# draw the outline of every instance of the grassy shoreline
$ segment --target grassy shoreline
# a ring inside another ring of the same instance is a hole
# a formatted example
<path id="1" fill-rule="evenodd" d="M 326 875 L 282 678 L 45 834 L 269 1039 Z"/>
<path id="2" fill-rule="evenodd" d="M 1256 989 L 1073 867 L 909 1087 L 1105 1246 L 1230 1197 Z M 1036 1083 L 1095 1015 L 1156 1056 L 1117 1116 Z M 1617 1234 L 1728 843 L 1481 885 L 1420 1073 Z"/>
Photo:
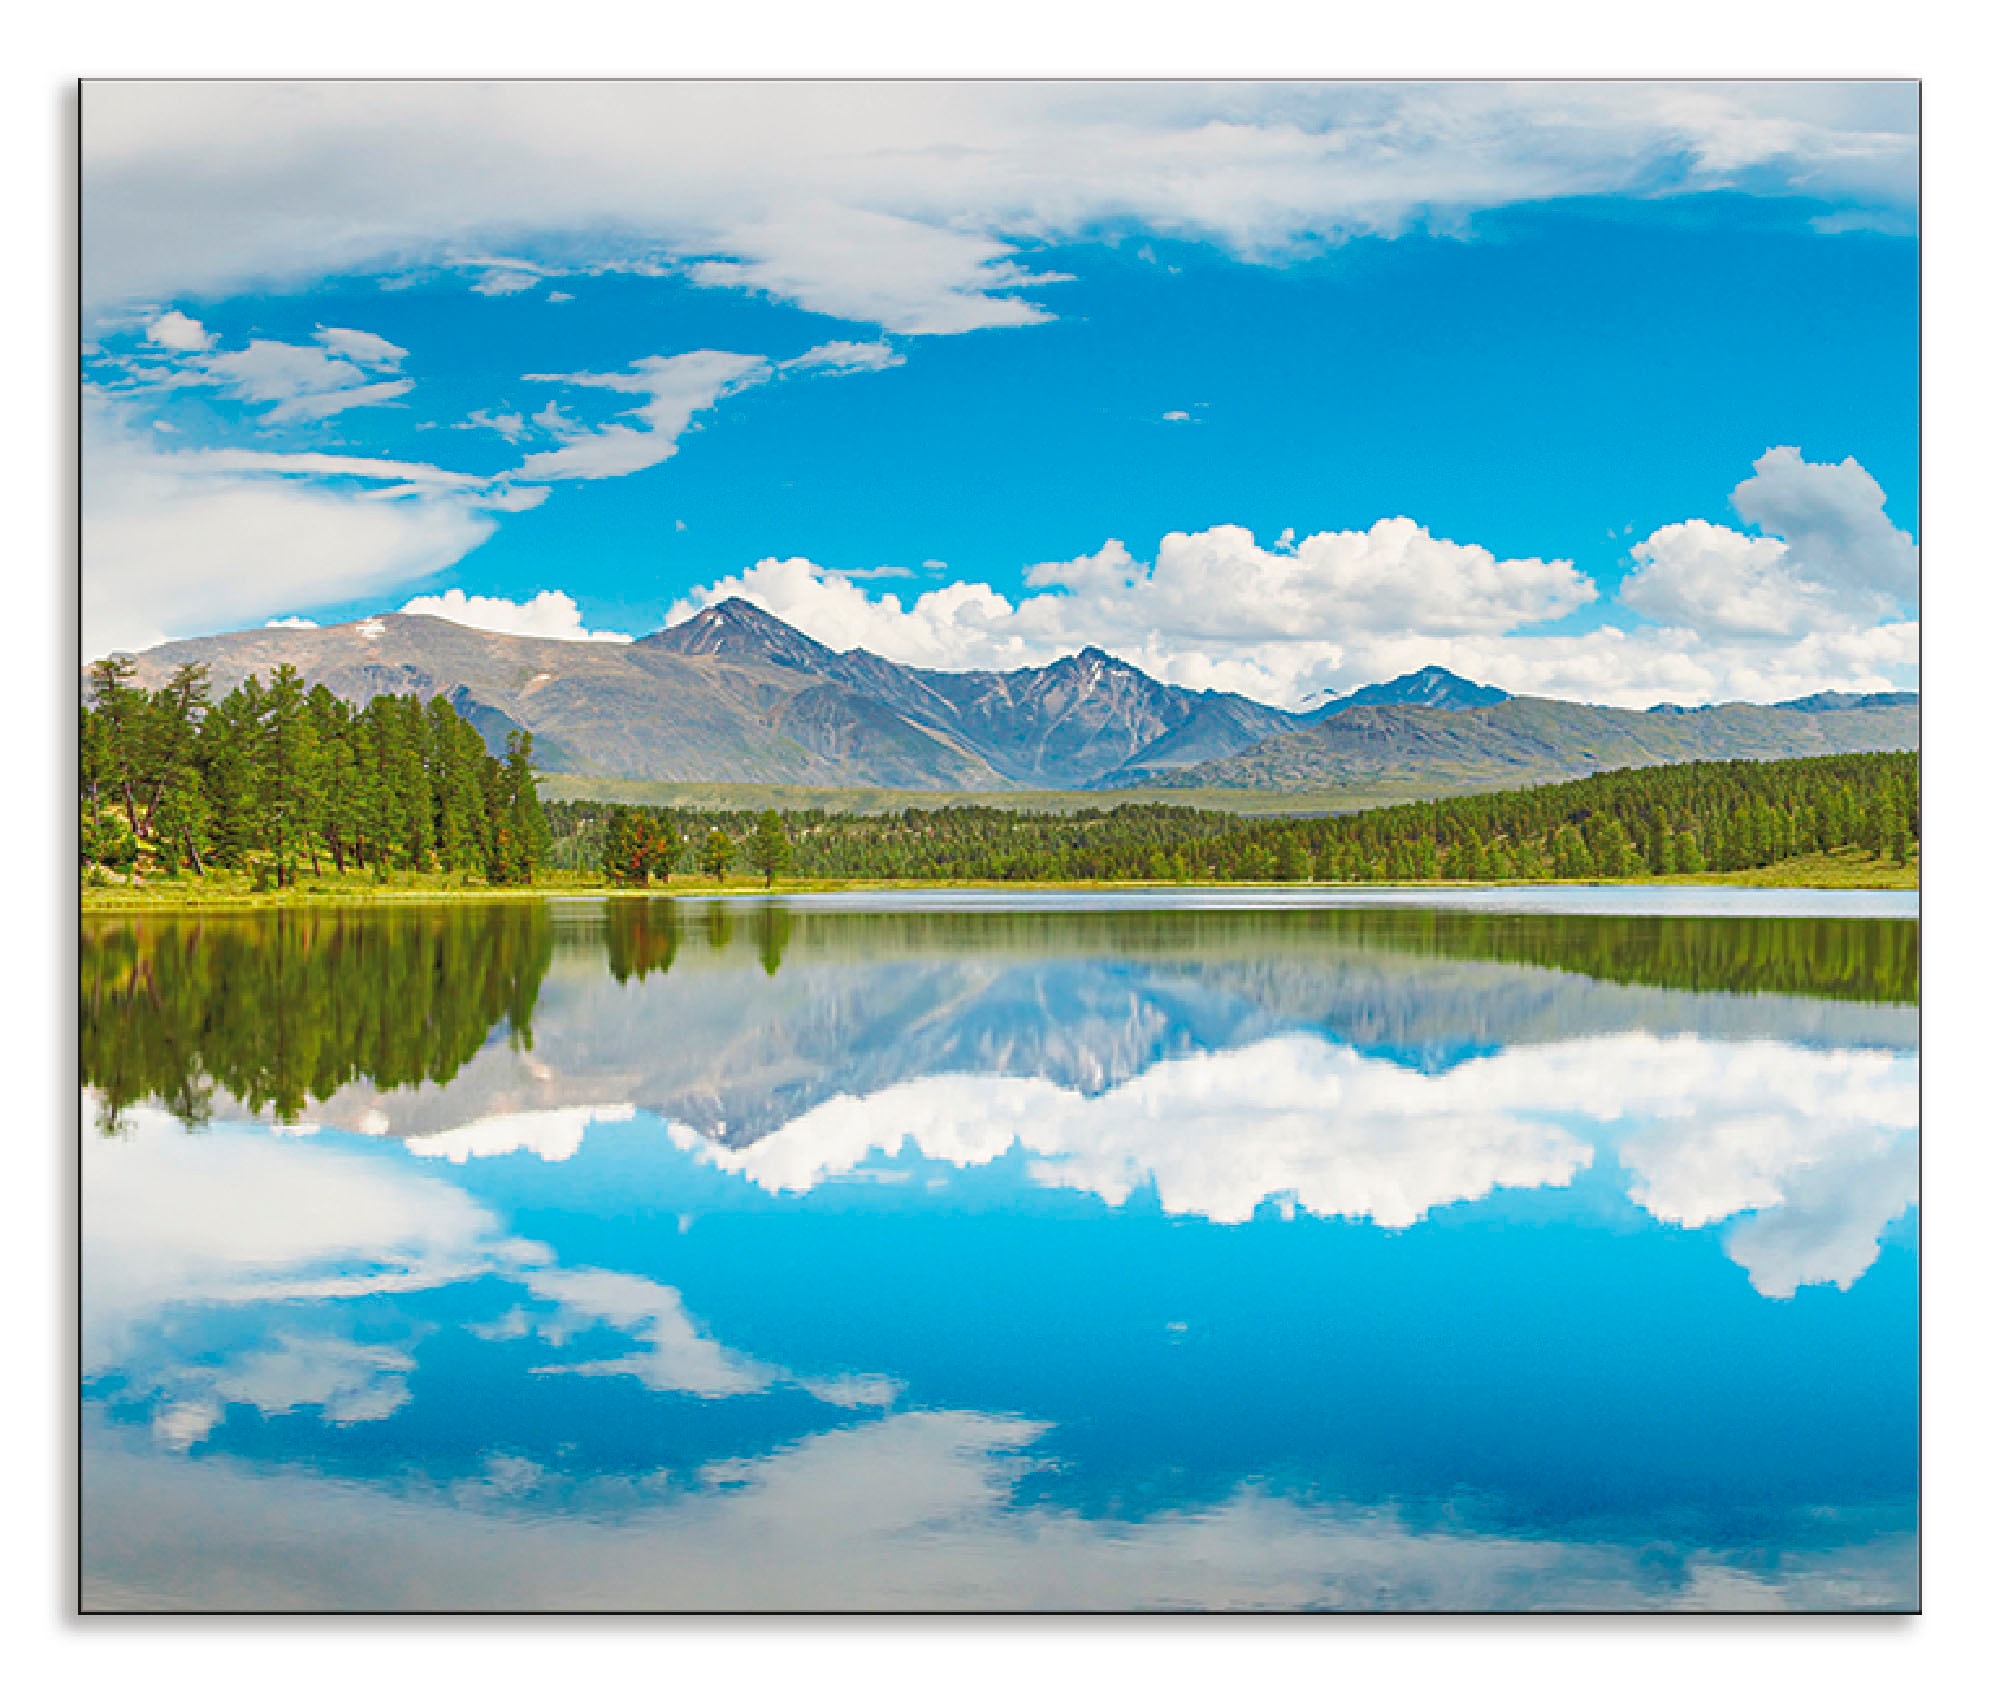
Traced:
<path id="1" fill-rule="evenodd" d="M 285 891 L 252 891 L 248 875 L 187 876 L 81 889 L 81 914 L 384 905 L 469 901 L 526 900 L 578 895 L 623 898 L 671 895 L 747 898 L 821 892 L 926 890 L 1083 891 L 1150 889 L 1241 891 L 1254 888 L 1372 890 L 1621 886 L 1735 886 L 1759 888 L 1917 890 L 1918 861 L 1901 866 L 1848 849 L 1744 871 L 1683 876 L 1596 877 L 1528 882 L 1411 881 L 1368 883 L 1108 881 L 936 881 L 884 878 L 825 880 L 782 878 L 768 890 L 760 878 L 681 876 L 647 887 L 616 886 L 595 875 L 579 872 L 546 872 L 531 886 L 492 886 L 460 876 L 400 874 L 383 884 L 366 875 L 317 877 Z"/>

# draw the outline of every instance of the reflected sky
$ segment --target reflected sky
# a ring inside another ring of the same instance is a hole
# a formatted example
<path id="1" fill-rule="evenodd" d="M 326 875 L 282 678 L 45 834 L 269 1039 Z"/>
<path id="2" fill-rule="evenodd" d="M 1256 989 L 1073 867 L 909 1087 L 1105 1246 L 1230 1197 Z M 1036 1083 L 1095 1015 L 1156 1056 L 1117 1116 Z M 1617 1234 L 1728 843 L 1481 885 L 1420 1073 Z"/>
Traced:
<path id="1" fill-rule="evenodd" d="M 84 1583 L 92 1608 L 1334 1608 L 1397 1609 L 1906 1608 L 1915 1603 L 1917 1056 L 1913 957 L 1892 921 L 1761 919 L 1689 934 L 1689 921 L 1300 912 L 934 916 L 710 908 L 664 901 L 540 911 L 467 932 L 436 912 L 370 930 L 128 922 L 85 933 L 83 1145 Z M 262 1024 L 283 1031 L 340 997 L 357 957 L 384 982 L 435 976 L 429 1019 L 462 971 L 488 1019 L 413 1043 L 377 1019 L 316 1012 L 353 1044 L 323 1043 L 304 1082 L 230 1008 L 213 949 L 235 967 L 272 945 L 256 979 L 298 999 Z"/>

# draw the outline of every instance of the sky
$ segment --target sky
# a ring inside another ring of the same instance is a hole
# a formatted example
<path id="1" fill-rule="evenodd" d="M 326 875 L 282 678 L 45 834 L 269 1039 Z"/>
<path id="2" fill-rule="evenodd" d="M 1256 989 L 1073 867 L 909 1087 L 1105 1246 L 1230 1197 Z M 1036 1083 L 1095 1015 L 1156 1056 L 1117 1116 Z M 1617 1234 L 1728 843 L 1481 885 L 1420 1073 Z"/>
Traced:
<path id="1" fill-rule="evenodd" d="M 938 668 L 1014 668 L 1097 645 L 1164 679 L 1295 707 L 1433 662 L 1515 691 L 1638 706 L 1916 686 L 1918 439 L 1917 99 L 1914 84 L 86 83 L 82 106 L 84 655 L 290 619 L 325 624 L 404 609 L 565 639 L 630 639 L 738 593 L 829 644 Z"/>

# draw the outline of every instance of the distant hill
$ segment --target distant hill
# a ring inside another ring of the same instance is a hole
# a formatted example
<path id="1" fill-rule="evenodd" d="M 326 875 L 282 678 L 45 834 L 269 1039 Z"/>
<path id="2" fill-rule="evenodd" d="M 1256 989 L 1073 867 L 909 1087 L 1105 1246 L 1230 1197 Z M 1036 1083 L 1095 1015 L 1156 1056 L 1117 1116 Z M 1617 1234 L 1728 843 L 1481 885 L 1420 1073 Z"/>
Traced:
<path id="1" fill-rule="evenodd" d="M 860 649 L 839 653 L 743 600 L 730 599 L 633 643 L 561 641 L 490 633 L 436 618 L 394 614 L 326 628 L 263 628 L 169 643 L 137 655 L 137 681 L 157 688 L 178 663 L 207 663 L 218 693 L 287 662 L 307 681 L 358 703 L 385 691 L 445 696 L 497 752 L 516 727 L 534 732 L 538 762 L 549 772 L 629 780 L 953 791 L 1212 787 L 1285 791 L 1420 783 L 1431 791 L 1557 779 L 1630 764 L 1913 748 L 1917 743 L 1915 695 L 1816 695 L 1773 707 L 1738 705 L 1643 712 L 1520 698 L 1433 666 L 1295 714 L 1238 695 L 1171 686 L 1097 648 L 1017 671 L 934 671 L 899 664 Z"/>
<path id="2" fill-rule="evenodd" d="M 1304 728 L 1280 734 L 1240 753 L 1156 775 L 1148 786 L 1299 790 L 1356 786 L 1509 787 L 1589 775 L 1601 770 L 1701 760 L 1790 758 L 1837 752 L 1910 750 L 1918 746 L 1918 710 L 1913 696 L 1890 696 L 1911 703 L 1765 706 L 1740 704 L 1644 711 L 1523 697 L 1460 711 L 1408 705 L 1356 706 Z"/>

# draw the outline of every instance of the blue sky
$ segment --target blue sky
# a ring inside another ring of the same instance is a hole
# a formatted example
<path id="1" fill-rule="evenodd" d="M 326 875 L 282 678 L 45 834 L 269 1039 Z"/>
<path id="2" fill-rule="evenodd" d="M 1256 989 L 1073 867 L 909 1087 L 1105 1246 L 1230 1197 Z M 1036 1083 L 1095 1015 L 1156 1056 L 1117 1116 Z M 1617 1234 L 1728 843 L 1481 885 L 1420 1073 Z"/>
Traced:
<path id="1" fill-rule="evenodd" d="M 85 91 L 85 645 L 96 650 L 298 616 L 324 624 L 413 607 L 522 633 L 635 636 L 739 591 L 826 641 L 947 668 L 1041 662 L 1093 641 L 1169 679 L 1292 704 L 1435 661 L 1514 689 L 1637 704 L 1915 684 L 1918 291 L 1913 90 L 1905 86 L 1077 85 L 863 88 L 646 84 L 568 100 L 560 86 L 117 85 Z"/>

